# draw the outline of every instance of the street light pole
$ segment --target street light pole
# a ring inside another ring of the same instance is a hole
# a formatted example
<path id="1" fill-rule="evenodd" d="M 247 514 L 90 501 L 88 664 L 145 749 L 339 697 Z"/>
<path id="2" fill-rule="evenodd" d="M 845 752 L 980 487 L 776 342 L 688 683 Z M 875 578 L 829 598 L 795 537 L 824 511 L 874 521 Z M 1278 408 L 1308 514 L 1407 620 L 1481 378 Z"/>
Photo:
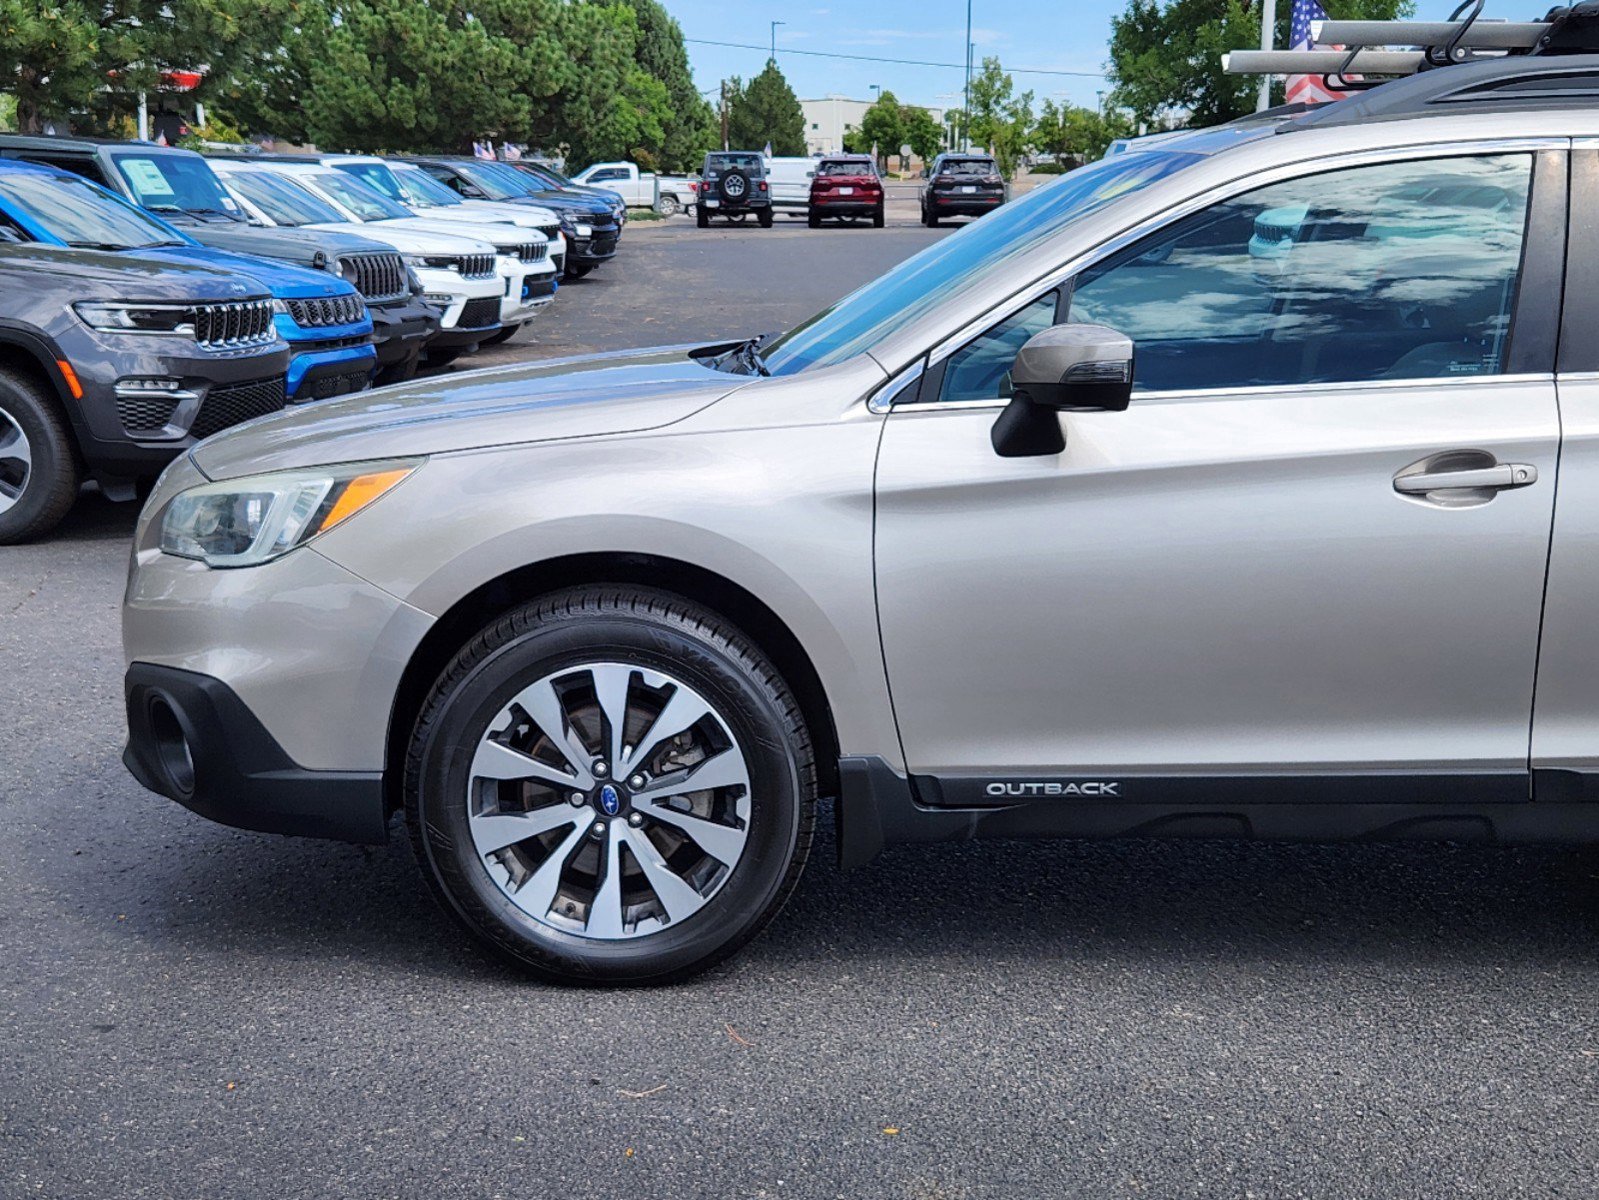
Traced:
<path id="1" fill-rule="evenodd" d="M 1274 42 L 1276 11 L 1275 0 L 1261 0 L 1261 50 L 1270 51 L 1274 49 Z M 1257 99 L 1257 111 L 1266 111 L 1271 105 L 1271 87 L 1272 77 L 1268 74 L 1261 74 Z"/>
<path id="2" fill-rule="evenodd" d="M 775 62 L 775 33 L 777 26 L 784 25 L 788 22 L 780 20 L 774 20 L 770 22 L 771 28 L 771 46 L 770 57 Z"/>
<path id="3" fill-rule="evenodd" d="M 963 149 L 969 151 L 970 147 L 969 127 L 970 123 L 970 95 L 972 64 L 972 0 L 967 0 L 965 58 L 965 78 L 963 108 L 962 133 Z"/>

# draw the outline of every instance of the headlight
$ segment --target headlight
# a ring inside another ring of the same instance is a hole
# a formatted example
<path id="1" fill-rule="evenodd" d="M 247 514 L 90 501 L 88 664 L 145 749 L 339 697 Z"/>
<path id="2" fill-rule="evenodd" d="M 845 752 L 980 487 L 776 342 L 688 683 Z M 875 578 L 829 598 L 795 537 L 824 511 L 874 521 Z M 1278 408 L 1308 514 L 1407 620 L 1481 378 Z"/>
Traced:
<path id="1" fill-rule="evenodd" d="M 195 308 L 183 305 L 80 302 L 72 306 L 81 320 L 94 329 L 107 332 L 160 334 L 193 336 L 195 331 Z"/>
<path id="2" fill-rule="evenodd" d="M 193 488 L 178 495 L 168 507 L 162 523 L 161 551 L 174 556 L 199 560 L 214 569 L 255 566 L 276 559 L 355 515 L 401 482 L 422 464 L 420 459 L 374 463 L 362 463 L 252 476 Z"/>
<path id="3" fill-rule="evenodd" d="M 593 230 L 591 225 L 584 223 L 580 223 L 575 226 L 575 231 L 578 237 L 588 237 L 592 235 Z"/>
<path id="4" fill-rule="evenodd" d="M 441 270 L 459 270 L 459 265 L 456 259 L 450 256 L 442 256 L 413 254 L 403 256 L 405 263 L 414 268 L 419 268 Z"/>

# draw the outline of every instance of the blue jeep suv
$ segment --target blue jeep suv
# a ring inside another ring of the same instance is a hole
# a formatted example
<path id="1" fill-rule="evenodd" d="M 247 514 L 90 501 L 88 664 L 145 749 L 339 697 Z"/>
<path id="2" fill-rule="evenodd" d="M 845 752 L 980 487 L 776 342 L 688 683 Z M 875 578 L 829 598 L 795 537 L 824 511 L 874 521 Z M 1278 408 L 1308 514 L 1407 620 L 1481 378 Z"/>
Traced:
<path id="1" fill-rule="evenodd" d="M 173 227 L 77 174 L 33 163 L 0 159 L 0 227 L 25 240 L 51 245 L 106 251 L 136 251 L 142 257 L 222 269 L 257 280 L 273 297 L 274 327 L 292 351 L 286 378 L 287 398 L 298 403 L 360 391 L 369 385 L 376 365 L 372 321 L 360 294 L 349 283 L 332 275 L 257 257 L 233 254 L 205 247 Z"/>

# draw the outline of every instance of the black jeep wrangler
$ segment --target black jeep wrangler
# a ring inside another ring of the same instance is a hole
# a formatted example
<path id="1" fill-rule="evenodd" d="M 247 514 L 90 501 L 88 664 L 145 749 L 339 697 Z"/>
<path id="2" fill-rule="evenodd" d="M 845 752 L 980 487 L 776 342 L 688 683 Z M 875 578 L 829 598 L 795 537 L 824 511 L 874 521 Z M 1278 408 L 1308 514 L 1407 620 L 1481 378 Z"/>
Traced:
<path id="1" fill-rule="evenodd" d="M 763 155 L 756 151 L 709 152 L 705 157 L 702 172 L 703 181 L 696 206 L 696 221 L 699 228 L 707 228 L 712 216 L 721 216 L 740 223 L 753 212 L 762 228 L 771 228 L 773 223 L 772 199 Z"/>

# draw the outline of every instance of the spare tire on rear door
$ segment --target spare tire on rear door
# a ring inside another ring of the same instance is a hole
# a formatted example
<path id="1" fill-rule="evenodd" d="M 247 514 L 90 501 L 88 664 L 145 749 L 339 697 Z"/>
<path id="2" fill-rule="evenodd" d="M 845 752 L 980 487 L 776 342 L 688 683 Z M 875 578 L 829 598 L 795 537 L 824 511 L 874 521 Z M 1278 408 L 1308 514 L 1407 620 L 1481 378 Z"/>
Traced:
<path id="1" fill-rule="evenodd" d="M 748 176 L 739 169 L 727 170 L 719 182 L 719 188 L 724 199 L 733 203 L 743 203 L 750 194 L 750 185 Z"/>

